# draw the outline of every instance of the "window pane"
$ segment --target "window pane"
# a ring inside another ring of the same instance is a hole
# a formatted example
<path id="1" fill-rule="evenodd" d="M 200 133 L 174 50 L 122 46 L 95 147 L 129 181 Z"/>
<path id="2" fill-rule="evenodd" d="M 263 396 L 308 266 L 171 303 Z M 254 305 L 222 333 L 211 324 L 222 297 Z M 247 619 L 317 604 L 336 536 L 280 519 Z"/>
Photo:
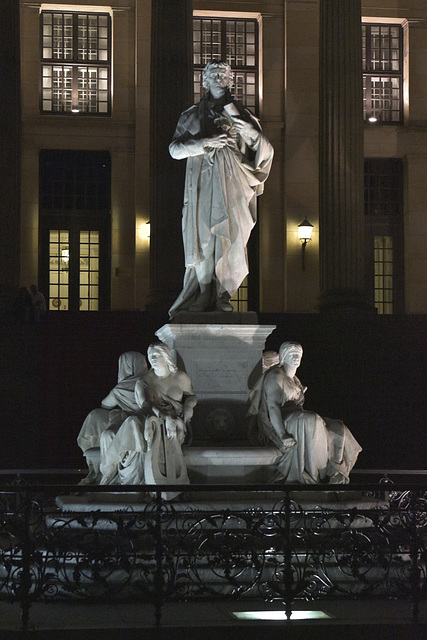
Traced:
<path id="1" fill-rule="evenodd" d="M 68 305 L 69 266 L 69 232 L 62 230 L 50 230 L 49 237 L 49 310 L 68 310 Z"/>
<path id="2" fill-rule="evenodd" d="M 98 310 L 99 300 L 99 290 L 98 286 L 99 282 L 99 231 L 80 231 L 80 286 L 79 290 L 80 304 L 80 310 Z"/>
<path id="3" fill-rule="evenodd" d="M 258 76 L 257 21 L 248 19 L 228 19 L 194 18 L 193 23 L 193 51 L 194 73 L 194 96 L 196 103 L 203 94 L 201 73 L 204 66 L 211 60 L 219 59 L 226 60 L 232 68 L 235 74 L 234 84 L 232 91 L 236 99 L 240 100 L 248 107 L 256 112 L 258 104 Z"/>
<path id="4" fill-rule="evenodd" d="M 374 266 L 375 270 L 374 287 L 374 304 L 380 314 L 391 314 L 393 311 L 393 240 L 391 236 L 374 236 Z"/>
<path id="5" fill-rule="evenodd" d="M 99 113 L 108 114 L 110 110 L 109 70 L 110 50 L 110 18 L 107 14 L 79 13 L 42 12 L 42 30 L 43 34 L 42 55 L 44 60 L 53 59 L 59 61 L 67 61 L 71 66 L 56 65 L 51 68 L 51 75 L 56 76 L 56 85 L 51 95 L 43 93 L 42 108 L 43 112 L 95 114 Z M 79 61 L 87 61 L 94 65 L 89 73 L 88 67 L 77 66 Z M 103 76 L 103 87 L 98 87 L 97 78 L 101 76 L 101 72 L 105 72 Z M 44 78 L 47 67 L 43 66 L 42 74 Z"/>
<path id="6" fill-rule="evenodd" d="M 400 25 L 366 25 L 362 26 L 362 51 L 364 75 L 364 85 L 363 104 L 365 120 L 375 118 L 374 121 L 386 123 L 401 122 L 402 82 L 403 55 L 402 50 L 402 31 Z"/>
<path id="7" fill-rule="evenodd" d="M 366 117 L 374 117 L 380 122 L 395 122 L 400 120 L 400 114 L 401 78 L 382 76 L 365 76 L 364 98 L 365 96 L 364 108 Z"/>
<path id="8" fill-rule="evenodd" d="M 248 281 L 247 277 L 246 277 L 234 295 L 230 300 L 234 311 L 244 312 L 248 310 Z"/>

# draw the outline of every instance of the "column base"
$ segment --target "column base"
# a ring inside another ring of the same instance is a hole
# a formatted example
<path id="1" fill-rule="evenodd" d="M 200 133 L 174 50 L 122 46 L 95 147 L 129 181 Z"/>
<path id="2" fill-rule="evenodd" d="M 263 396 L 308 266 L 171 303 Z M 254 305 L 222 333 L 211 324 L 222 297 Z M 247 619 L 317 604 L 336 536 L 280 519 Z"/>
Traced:
<path id="1" fill-rule="evenodd" d="M 377 314 L 377 310 L 368 299 L 365 295 L 356 290 L 328 290 L 319 295 L 319 312 L 325 314 L 332 314 L 341 317 L 368 316 L 373 316 Z"/>

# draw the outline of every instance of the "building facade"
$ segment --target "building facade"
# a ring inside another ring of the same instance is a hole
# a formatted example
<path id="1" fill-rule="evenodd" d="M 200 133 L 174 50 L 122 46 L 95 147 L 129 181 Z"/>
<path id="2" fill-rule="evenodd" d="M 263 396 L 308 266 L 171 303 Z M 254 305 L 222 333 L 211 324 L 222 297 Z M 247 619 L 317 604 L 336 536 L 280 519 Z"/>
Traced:
<path id="1" fill-rule="evenodd" d="M 179 291 L 184 270 L 180 233 L 183 186 L 183 164 L 170 159 L 166 150 L 180 112 L 200 95 L 200 70 L 209 58 L 227 58 L 235 71 L 235 93 L 260 117 L 264 131 L 275 148 L 275 163 L 258 206 L 258 223 L 250 244 L 250 276 L 236 296 L 236 308 L 263 312 L 312 313 L 319 310 L 319 296 L 342 289 L 347 295 L 355 289 L 380 314 L 427 314 L 427 265 L 423 241 L 427 234 L 427 7 L 423 0 L 402 0 L 399 4 L 378 0 L 329 0 L 203 1 L 174 0 L 174 4 L 160 0 L 118 0 L 109 5 L 102 0 L 48 3 L 19 0 L 20 82 L 13 99 L 19 101 L 20 121 L 14 130 L 3 124 L 2 140 L 13 138 L 20 151 L 19 186 L 11 186 L 3 203 L 5 221 L 13 218 L 4 237 L 4 284 L 16 288 L 36 282 L 46 295 L 51 311 L 145 309 L 161 304 L 166 310 Z M 306 219 L 313 225 L 311 240 L 302 248 L 298 226 Z M 12 14 L 15 2 L 5 1 Z M 348 56 L 351 47 L 361 55 Z M 340 278 L 354 270 L 354 278 Z M 11 33 L 9 47 L 17 46 Z"/>

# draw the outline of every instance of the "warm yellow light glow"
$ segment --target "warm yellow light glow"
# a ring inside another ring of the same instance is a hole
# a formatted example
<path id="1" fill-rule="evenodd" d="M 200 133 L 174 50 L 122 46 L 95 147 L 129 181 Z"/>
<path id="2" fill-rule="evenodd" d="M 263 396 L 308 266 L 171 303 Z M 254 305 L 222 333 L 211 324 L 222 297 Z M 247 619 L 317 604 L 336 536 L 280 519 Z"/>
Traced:
<path id="1" fill-rule="evenodd" d="M 150 221 L 145 221 L 147 222 L 141 222 L 137 227 L 137 232 L 139 241 L 145 244 L 149 243 L 150 241 L 150 232 L 151 234 L 150 227 L 151 229 Z"/>
<path id="2" fill-rule="evenodd" d="M 257 611 L 233 612 L 233 614 L 237 619 L 242 620 L 282 621 L 287 619 L 286 613 L 283 609 L 278 611 Z M 306 610 L 308 611 L 292 611 L 290 619 L 293 620 L 316 619 L 329 619 L 331 616 L 322 611 Z"/>
<path id="3" fill-rule="evenodd" d="M 76 4 L 51 3 L 45 2 L 47 3 L 41 3 L 40 12 L 45 11 L 76 11 Z M 109 13 L 111 16 L 113 11 L 111 6 L 105 5 L 106 6 L 100 5 L 79 5 L 78 10 L 83 13 L 96 12 Z"/>
<path id="4" fill-rule="evenodd" d="M 303 222 L 298 225 L 298 236 L 301 242 L 305 243 L 310 242 L 313 229 L 313 225 L 305 218 Z"/>

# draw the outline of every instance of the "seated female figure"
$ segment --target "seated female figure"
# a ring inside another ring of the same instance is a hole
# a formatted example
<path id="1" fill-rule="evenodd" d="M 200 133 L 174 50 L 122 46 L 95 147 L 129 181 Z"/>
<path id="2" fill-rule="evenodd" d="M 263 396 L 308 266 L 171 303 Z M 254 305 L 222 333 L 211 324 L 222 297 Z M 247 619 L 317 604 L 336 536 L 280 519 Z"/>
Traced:
<path id="1" fill-rule="evenodd" d="M 323 482 L 342 484 L 349 483 L 349 474 L 355 463 L 361 448 L 349 430 L 342 421 L 323 418 L 316 413 L 303 409 L 306 389 L 295 375 L 301 361 L 303 350 L 299 343 L 286 342 L 281 345 L 279 352 L 279 364 L 268 369 L 263 375 L 252 396 L 251 413 L 257 415 L 258 443 L 274 443 L 281 454 L 276 463 L 278 474 L 277 480 L 293 483 L 313 484 Z"/>
<path id="2" fill-rule="evenodd" d="M 189 376 L 174 365 L 168 346 L 158 341 L 148 347 L 147 354 L 151 369 L 137 381 L 135 388 L 135 397 L 140 413 L 127 418 L 116 432 L 109 429 L 101 435 L 101 462 L 102 484 L 183 483 L 188 482 L 185 465 L 182 455 L 181 446 L 186 437 L 196 400 Z"/>
<path id="3" fill-rule="evenodd" d="M 119 358 L 118 365 L 118 383 L 101 402 L 101 407 L 92 410 L 85 419 L 77 438 L 77 443 L 84 453 L 93 448 L 99 447 L 101 435 L 106 429 L 117 430 L 128 416 L 140 410 L 135 399 L 135 385 L 140 376 L 147 372 L 147 365 L 145 357 L 140 352 L 131 351 L 123 353 Z M 101 476 L 97 459 L 86 456 L 89 473 L 79 484 L 100 484 Z"/>

